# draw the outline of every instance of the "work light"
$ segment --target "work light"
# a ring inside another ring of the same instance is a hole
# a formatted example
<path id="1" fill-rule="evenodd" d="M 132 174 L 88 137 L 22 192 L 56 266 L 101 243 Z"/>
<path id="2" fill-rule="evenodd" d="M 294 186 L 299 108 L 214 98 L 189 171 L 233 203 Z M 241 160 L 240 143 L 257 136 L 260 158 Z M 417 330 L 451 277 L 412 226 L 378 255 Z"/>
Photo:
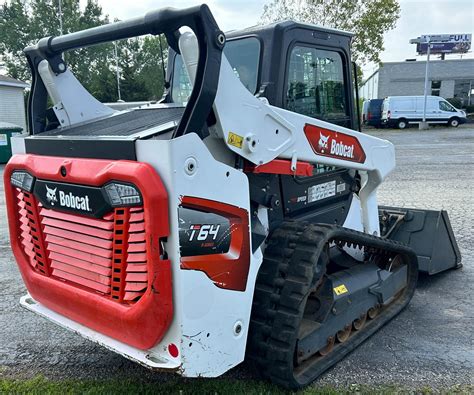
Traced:
<path id="1" fill-rule="evenodd" d="M 138 205 L 142 203 L 142 199 L 140 193 L 137 188 L 132 185 L 114 182 L 107 184 L 104 188 L 106 193 L 112 206 L 114 207 L 127 206 Z"/>
<path id="2" fill-rule="evenodd" d="M 31 192 L 33 186 L 34 178 L 33 176 L 28 173 L 24 171 L 14 171 L 11 176 L 11 184 L 19 188 L 28 192 Z"/>

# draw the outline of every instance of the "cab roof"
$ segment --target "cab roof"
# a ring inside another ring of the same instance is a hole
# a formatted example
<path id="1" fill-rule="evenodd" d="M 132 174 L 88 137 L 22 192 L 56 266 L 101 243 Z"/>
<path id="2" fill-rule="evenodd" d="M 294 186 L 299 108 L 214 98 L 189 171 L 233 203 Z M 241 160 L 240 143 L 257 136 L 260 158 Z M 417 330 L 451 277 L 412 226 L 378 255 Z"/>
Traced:
<path id="1" fill-rule="evenodd" d="M 258 34 L 267 34 L 277 30 L 284 30 L 282 31 L 297 29 L 302 29 L 311 30 L 319 32 L 332 34 L 341 35 L 352 38 L 354 35 L 354 33 L 347 31 L 306 23 L 296 22 L 292 20 L 283 20 L 285 21 L 275 22 L 270 24 L 262 25 L 257 25 L 250 27 L 242 29 L 237 30 L 233 30 L 226 32 L 226 36 L 229 38 L 239 37 L 245 35 Z"/>

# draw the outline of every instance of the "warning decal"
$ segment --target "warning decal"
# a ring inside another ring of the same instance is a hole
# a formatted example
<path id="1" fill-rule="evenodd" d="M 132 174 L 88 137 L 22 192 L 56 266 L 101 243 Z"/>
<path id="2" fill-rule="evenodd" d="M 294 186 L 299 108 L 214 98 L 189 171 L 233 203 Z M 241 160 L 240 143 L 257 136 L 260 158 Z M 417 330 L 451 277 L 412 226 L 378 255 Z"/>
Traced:
<path id="1" fill-rule="evenodd" d="M 339 296 L 340 295 L 347 293 L 348 291 L 345 285 L 343 284 L 333 288 L 335 294 Z"/>
<path id="2" fill-rule="evenodd" d="M 234 133 L 230 132 L 229 131 L 227 142 L 230 145 L 234 146 L 238 148 L 242 148 L 243 142 L 243 137 Z"/>
<path id="3" fill-rule="evenodd" d="M 0 134 L 0 146 L 6 146 L 8 143 L 7 139 L 7 135 L 5 134 Z"/>

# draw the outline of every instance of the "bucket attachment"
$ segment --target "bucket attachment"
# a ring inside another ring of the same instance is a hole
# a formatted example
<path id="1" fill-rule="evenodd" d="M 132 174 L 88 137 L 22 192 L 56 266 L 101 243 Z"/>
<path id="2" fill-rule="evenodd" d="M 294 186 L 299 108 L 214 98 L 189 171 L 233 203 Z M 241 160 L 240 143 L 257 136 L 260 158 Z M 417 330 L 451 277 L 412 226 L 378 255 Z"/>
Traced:
<path id="1" fill-rule="evenodd" d="M 379 213 L 381 232 L 382 237 L 398 241 L 406 244 L 412 248 L 418 257 L 418 261 L 419 271 L 433 275 L 452 268 L 457 268 L 461 267 L 461 256 L 446 210 L 437 211 L 380 206 Z"/>

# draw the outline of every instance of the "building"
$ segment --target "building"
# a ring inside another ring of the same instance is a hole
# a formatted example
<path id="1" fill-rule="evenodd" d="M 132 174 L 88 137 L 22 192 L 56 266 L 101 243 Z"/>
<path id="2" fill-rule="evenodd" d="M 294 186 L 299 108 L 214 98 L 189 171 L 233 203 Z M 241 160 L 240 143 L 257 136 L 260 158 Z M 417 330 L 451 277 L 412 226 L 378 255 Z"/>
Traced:
<path id="1" fill-rule="evenodd" d="M 359 94 L 361 98 L 368 99 L 384 98 L 390 96 L 423 95 L 424 91 L 426 61 L 410 61 L 385 63 L 368 78 L 364 82 L 360 88 Z M 440 96 L 444 98 L 458 98 L 464 106 L 471 104 L 474 105 L 474 59 L 448 59 L 446 60 L 430 60 L 429 69 L 429 89 L 428 94 L 433 95 Z"/>
<path id="2" fill-rule="evenodd" d="M 4 75 L 0 75 L 0 122 L 8 122 L 20 126 L 25 132 L 26 128 L 25 102 L 24 99 L 24 89 L 28 87 L 29 85 L 23 82 Z"/>

